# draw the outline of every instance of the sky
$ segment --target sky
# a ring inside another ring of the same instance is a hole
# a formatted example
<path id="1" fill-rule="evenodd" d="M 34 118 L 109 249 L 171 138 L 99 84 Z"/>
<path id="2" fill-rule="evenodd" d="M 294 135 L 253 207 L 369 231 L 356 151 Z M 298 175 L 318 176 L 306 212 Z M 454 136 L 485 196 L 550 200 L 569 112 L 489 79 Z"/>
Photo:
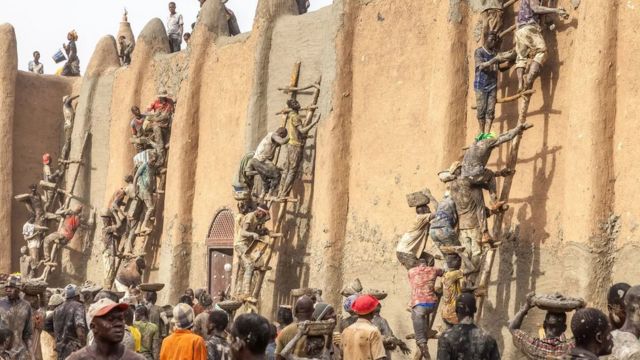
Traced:
<path id="1" fill-rule="evenodd" d="M 106 35 L 116 35 L 124 8 L 128 10 L 128 18 L 136 37 L 150 19 L 157 17 L 166 22 L 169 0 L 29 0 L 0 0 L 5 5 L 0 13 L 0 23 L 9 23 L 14 26 L 17 38 L 19 69 L 26 71 L 34 50 L 40 51 L 45 74 L 53 74 L 63 63 L 56 65 L 51 58 L 62 46 L 69 31 L 75 29 L 80 37 L 77 43 L 82 72 L 85 69 L 99 39 Z M 227 5 L 236 15 L 242 32 L 250 31 L 258 0 L 229 0 Z M 184 16 L 185 32 L 195 20 L 199 7 L 198 0 L 175 0 L 178 12 Z M 310 12 L 333 3 L 332 0 L 311 0 Z"/>

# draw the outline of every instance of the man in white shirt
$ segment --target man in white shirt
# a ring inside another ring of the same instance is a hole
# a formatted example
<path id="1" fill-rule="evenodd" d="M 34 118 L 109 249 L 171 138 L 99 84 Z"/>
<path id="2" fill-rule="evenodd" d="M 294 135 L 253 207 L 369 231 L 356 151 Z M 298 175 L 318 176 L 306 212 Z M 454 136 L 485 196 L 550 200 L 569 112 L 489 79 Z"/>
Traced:
<path id="1" fill-rule="evenodd" d="M 39 62 L 40 57 L 40 53 L 36 50 L 33 54 L 33 60 L 29 62 L 28 67 L 29 71 L 40 75 L 44 73 L 43 66 L 43 64 Z"/>
<path id="2" fill-rule="evenodd" d="M 167 21 L 167 34 L 169 38 L 170 44 L 170 51 L 171 53 L 180 51 L 182 42 L 184 22 L 182 16 L 176 12 L 176 6 L 175 2 L 169 2 L 169 8 L 170 14 Z"/>
<path id="3" fill-rule="evenodd" d="M 273 162 L 276 150 L 281 146 L 289 142 L 288 130 L 282 126 L 273 132 L 269 132 L 258 145 L 254 157 L 248 162 L 248 168 L 257 172 L 261 177 L 263 184 L 263 195 L 266 195 L 278 189 L 281 177 L 281 172 L 275 165 Z"/>

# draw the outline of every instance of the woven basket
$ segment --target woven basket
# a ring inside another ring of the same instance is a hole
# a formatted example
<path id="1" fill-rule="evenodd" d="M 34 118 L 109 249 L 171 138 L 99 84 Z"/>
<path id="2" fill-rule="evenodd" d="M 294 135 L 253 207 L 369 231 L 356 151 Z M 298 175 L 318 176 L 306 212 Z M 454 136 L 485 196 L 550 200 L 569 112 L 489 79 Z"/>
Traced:
<path id="1" fill-rule="evenodd" d="M 308 336 L 320 336 L 331 335 L 337 323 L 333 320 L 328 320 L 326 321 L 307 321 L 298 323 L 298 327 L 306 327 L 306 332 L 304 333 Z"/>
<path id="2" fill-rule="evenodd" d="M 28 295 L 37 295 L 45 293 L 46 289 L 47 289 L 48 285 L 46 282 L 38 280 L 30 280 L 23 285 L 23 292 Z"/>
<path id="3" fill-rule="evenodd" d="M 140 284 L 139 286 L 140 290 L 144 291 L 145 292 L 156 292 L 162 290 L 165 286 L 165 284 L 161 283 L 146 283 L 144 284 Z"/>
<path id="4" fill-rule="evenodd" d="M 242 306 L 242 302 L 241 301 L 233 300 L 226 300 L 218 303 L 217 302 L 217 306 L 224 310 L 228 312 L 232 312 L 238 309 Z"/>

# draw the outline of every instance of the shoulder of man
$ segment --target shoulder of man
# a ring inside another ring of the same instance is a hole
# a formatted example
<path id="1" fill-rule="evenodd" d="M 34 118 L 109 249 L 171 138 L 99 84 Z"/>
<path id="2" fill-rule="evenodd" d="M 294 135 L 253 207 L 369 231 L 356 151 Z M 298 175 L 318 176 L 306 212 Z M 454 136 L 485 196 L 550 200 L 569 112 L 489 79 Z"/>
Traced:
<path id="1" fill-rule="evenodd" d="M 120 359 L 125 360 L 145 360 L 147 359 L 143 356 L 129 349 L 125 349 L 125 351 L 122 358 Z"/>

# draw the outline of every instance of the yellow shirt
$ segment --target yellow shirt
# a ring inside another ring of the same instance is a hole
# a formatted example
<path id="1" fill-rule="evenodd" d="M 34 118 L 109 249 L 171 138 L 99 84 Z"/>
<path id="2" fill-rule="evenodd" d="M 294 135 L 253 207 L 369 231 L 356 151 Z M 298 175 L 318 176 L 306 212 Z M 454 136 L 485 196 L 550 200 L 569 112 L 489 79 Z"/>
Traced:
<path id="1" fill-rule="evenodd" d="M 304 145 L 304 141 L 303 136 L 297 129 L 298 126 L 302 125 L 302 122 L 298 113 L 292 111 L 288 113 L 287 118 L 287 128 L 290 139 L 288 145 L 300 146 Z"/>
<path id="2" fill-rule="evenodd" d="M 341 341 L 343 356 L 343 360 L 376 360 L 387 357 L 383 344 L 382 336 L 379 330 L 369 321 L 365 319 L 358 319 L 355 323 L 343 330 L 341 337 Z"/>
<path id="3" fill-rule="evenodd" d="M 128 326 L 134 340 L 134 348 L 135 352 L 140 352 L 141 348 L 141 341 L 142 337 L 140 331 L 134 326 Z"/>
<path id="4" fill-rule="evenodd" d="M 442 306 L 442 318 L 451 324 L 457 324 L 458 320 L 456 312 L 456 299 L 461 293 L 460 281 L 464 276 L 462 270 L 453 270 L 445 273 L 443 277 L 443 295 L 441 300 Z"/>

